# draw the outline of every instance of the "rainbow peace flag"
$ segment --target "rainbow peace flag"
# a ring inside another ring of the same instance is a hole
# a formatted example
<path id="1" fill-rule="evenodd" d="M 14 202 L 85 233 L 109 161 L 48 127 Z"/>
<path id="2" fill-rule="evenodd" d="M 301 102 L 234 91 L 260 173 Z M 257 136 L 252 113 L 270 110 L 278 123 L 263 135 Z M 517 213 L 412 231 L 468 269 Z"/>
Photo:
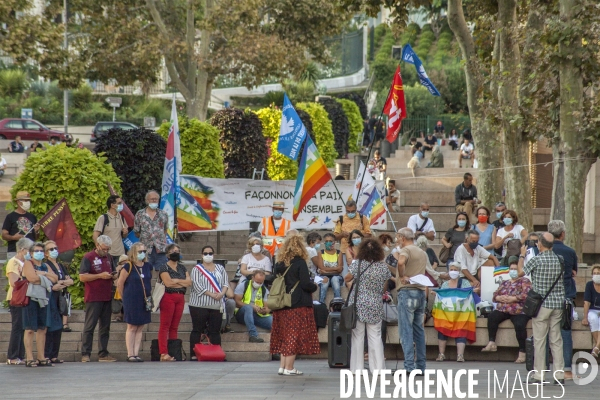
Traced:
<path id="1" fill-rule="evenodd" d="M 310 200 L 331 178 L 331 176 L 317 148 L 311 139 L 309 135 L 307 135 L 298 173 L 294 196 L 293 220 L 296 221 L 299 214 L 305 206 Z"/>
<path id="2" fill-rule="evenodd" d="M 499 267 L 495 267 L 494 270 L 493 276 L 496 277 L 496 276 L 509 273 L 509 267 L 507 266 L 497 266 Z"/>
<path id="3" fill-rule="evenodd" d="M 432 313 L 435 329 L 446 336 L 455 338 L 460 337 L 465 337 L 471 343 L 476 341 L 476 311 L 472 288 L 460 289 L 440 289 L 434 290 L 436 293 L 436 299 L 433 308 Z"/>
<path id="4" fill-rule="evenodd" d="M 360 211 L 360 214 L 365 215 L 370 219 L 370 225 L 376 225 L 380 223 L 385 223 L 385 217 L 382 222 L 380 220 L 382 216 L 385 216 L 386 210 L 385 206 L 382 201 L 379 193 L 376 187 L 374 186 L 367 200 L 363 205 Z"/>
<path id="5" fill-rule="evenodd" d="M 185 189 L 181 188 L 179 196 L 180 201 L 177 208 L 178 226 L 179 232 L 190 232 L 214 229 L 213 224 L 205 211 L 199 205 L 196 201 L 193 196 L 188 193 Z"/>
<path id="6" fill-rule="evenodd" d="M 220 207 L 217 202 L 211 200 L 211 196 L 215 193 L 213 189 L 203 184 L 197 176 L 182 175 L 181 178 L 181 188 L 191 195 L 197 203 L 209 217 L 215 230 L 219 222 L 217 221 L 220 211 Z"/>

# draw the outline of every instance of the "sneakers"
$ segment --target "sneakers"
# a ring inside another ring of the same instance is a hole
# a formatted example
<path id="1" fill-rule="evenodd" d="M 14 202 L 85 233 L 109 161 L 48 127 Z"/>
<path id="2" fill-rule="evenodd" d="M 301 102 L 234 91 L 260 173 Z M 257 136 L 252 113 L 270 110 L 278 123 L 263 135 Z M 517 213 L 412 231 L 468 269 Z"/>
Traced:
<path id="1" fill-rule="evenodd" d="M 278 373 L 278 375 L 283 375 L 284 371 L 284 368 L 279 368 Z"/>
<path id="2" fill-rule="evenodd" d="M 290 370 L 284 369 L 283 374 L 284 375 L 303 375 L 303 372 L 300 371 L 294 368 L 295 369 Z"/>
<path id="3" fill-rule="evenodd" d="M 445 355 L 443 353 L 439 353 L 437 359 L 436 357 L 436 361 L 444 361 L 445 359 Z"/>
<path id="4" fill-rule="evenodd" d="M 83 355 L 81 359 L 81 362 L 84 363 L 90 362 L 90 356 L 88 355 Z"/>
<path id="5" fill-rule="evenodd" d="M 99 357 L 99 362 L 113 362 L 117 361 L 116 358 L 111 357 L 110 355 L 107 355 L 103 357 Z M 89 362 L 89 358 L 88 356 L 88 360 Z"/>
<path id="6" fill-rule="evenodd" d="M 249 342 L 254 343 L 264 343 L 264 339 L 260 338 L 257 336 L 250 336 L 249 338 Z"/>

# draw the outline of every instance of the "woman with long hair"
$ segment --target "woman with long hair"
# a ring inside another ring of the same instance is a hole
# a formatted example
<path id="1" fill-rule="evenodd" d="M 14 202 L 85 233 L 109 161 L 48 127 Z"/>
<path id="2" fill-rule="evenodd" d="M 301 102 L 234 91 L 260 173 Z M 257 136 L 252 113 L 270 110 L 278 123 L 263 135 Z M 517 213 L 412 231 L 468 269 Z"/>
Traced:
<path id="1" fill-rule="evenodd" d="M 308 254 L 306 250 L 306 244 L 302 236 L 295 235 L 286 239 L 283 245 L 279 250 L 275 267 L 275 275 L 285 275 L 286 292 L 291 294 L 291 307 L 285 307 L 279 310 L 273 311 L 273 322 L 271 334 L 270 349 L 271 354 L 280 354 L 280 362 L 279 375 L 303 375 L 294 366 L 296 355 L 301 354 L 320 354 L 320 346 L 314 317 L 312 293 L 317 290 L 317 285 L 311 281 L 307 264 Z"/>
<path id="2" fill-rule="evenodd" d="M 461 245 L 466 242 L 466 234 L 470 229 L 470 225 L 467 214 L 466 212 L 458 212 L 455 219 L 455 225 L 447 231 L 445 235 L 442 239 L 443 245 L 450 250 L 449 257 L 445 264 L 448 265 L 454 260 L 454 254 L 457 248 Z"/>

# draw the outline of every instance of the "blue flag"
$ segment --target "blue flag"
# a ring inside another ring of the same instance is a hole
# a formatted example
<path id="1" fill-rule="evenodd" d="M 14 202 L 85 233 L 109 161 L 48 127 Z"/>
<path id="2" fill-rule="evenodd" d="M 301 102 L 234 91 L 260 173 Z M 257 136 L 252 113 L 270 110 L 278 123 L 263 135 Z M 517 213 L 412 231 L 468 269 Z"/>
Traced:
<path id="1" fill-rule="evenodd" d="M 306 129 L 297 113 L 286 94 L 284 94 L 284 101 L 283 105 L 279 139 L 277 151 L 285 156 L 294 160 L 297 159 L 303 142 L 306 136 Z"/>
<path id="2" fill-rule="evenodd" d="M 402 54 L 402 60 L 408 63 L 415 65 L 418 76 L 421 84 L 429 90 L 432 95 L 436 96 L 440 96 L 439 92 L 428 77 L 424 68 L 421 61 L 410 45 L 411 44 L 407 44 L 403 47 Z"/>

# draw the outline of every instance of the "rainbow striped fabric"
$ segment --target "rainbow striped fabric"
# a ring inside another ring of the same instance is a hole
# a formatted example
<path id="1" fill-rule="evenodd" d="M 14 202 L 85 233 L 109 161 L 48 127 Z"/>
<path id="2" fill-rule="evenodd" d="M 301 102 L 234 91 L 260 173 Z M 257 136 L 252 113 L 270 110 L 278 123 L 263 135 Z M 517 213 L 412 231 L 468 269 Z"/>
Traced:
<path id="1" fill-rule="evenodd" d="M 496 277 L 496 276 L 509 273 L 509 267 L 507 266 L 497 266 L 499 267 L 495 267 L 494 270 L 493 276 Z"/>
<path id="2" fill-rule="evenodd" d="M 432 315 L 434 319 L 434 326 L 436 330 L 446 336 L 455 338 L 460 337 L 464 337 L 470 342 L 476 342 L 476 311 L 472 288 L 462 289 L 449 288 L 449 289 L 436 289 L 436 299 L 433 308 Z"/>
<path id="3" fill-rule="evenodd" d="M 370 221 L 371 226 L 386 223 L 385 216 L 386 210 L 379 193 L 376 187 L 373 187 L 372 191 L 369 195 L 368 199 L 363 205 L 360 211 L 360 214 L 368 216 Z"/>
<path id="4" fill-rule="evenodd" d="M 298 173 L 294 195 L 294 199 L 293 220 L 296 221 L 299 214 L 305 206 L 310 200 L 331 178 L 331 176 L 316 146 L 312 141 L 309 135 L 307 135 Z"/>
<path id="5" fill-rule="evenodd" d="M 178 228 L 179 232 L 190 232 L 216 229 L 218 224 L 217 220 L 219 209 L 215 202 L 210 201 L 210 197 L 214 192 L 212 189 L 202 184 L 197 177 L 184 175 L 181 179 L 179 202 L 177 209 Z"/>

